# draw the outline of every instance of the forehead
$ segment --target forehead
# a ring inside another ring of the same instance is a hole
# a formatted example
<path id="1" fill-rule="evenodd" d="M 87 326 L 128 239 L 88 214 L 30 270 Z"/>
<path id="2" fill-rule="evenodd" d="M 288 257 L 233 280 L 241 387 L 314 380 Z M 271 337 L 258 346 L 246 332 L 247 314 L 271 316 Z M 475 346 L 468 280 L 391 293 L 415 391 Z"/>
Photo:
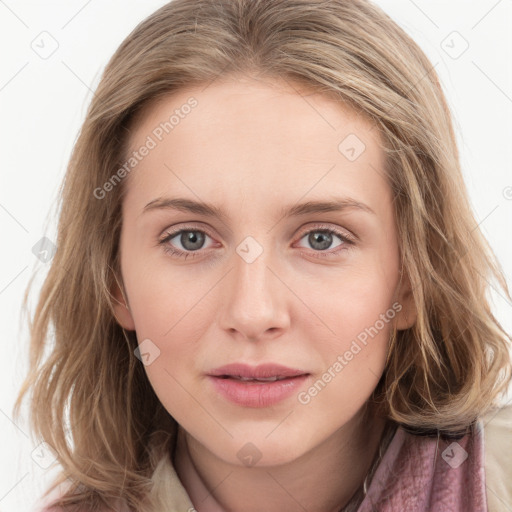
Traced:
<path id="1" fill-rule="evenodd" d="M 225 202 L 228 192 L 263 196 L 279 200 L 285 193 L 291 201 L 305 194 L 312 197 L 337 189 L 370 202 L 389 193 L 384 176 L 384 156 L 379 132 L 369 120 L 330 95 L 321 94 L 301 84 L 283 80 L 262 80 L 240 77 L 215 81 L 209 85 L 185 88 L 157 100 L 144 110 L 132 127 L 127 157 L 144 146 L 151 146 L 129 174 L 127 195 L 147 202 L 164 193 L 186 192 L 201 196 L 207 194 L 208 200 Z"/>

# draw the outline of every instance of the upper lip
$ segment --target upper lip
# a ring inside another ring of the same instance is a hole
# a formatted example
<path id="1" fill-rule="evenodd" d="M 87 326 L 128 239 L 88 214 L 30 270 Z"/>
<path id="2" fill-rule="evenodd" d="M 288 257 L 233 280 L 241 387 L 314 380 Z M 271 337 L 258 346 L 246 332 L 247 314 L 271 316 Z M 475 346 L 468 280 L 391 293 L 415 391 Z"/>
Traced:
<path id="1" fill-rule="evenodd" d="M 215 376 L 232 376 L 250 378 L 288 377 L 290 377 L 307 374 L 308 373 L 300 369 L 295 369 L 272 363 L 267 363 L 256 366 L 251 366 L 247 364 L 237 363 L 231 363 L 212 370 L 208 375 Z"/>

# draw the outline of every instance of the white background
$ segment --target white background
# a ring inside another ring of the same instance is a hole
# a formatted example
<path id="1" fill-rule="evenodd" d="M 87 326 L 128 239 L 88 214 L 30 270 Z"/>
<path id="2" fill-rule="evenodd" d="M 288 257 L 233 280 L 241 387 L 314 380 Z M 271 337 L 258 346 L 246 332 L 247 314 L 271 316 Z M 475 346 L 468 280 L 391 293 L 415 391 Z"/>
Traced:
<path id="1" fill-rule="evenodd" d="M 37 271 L 36 286 L 30 304 L 34 307 L 38 289 L 48 267 L 33 256 L 32 247 L 45 235 L 55 241 L 55 223 L 49 219 L 74 141 L 103 69 L 111 55 L 136 24 L 166 2 L 162 1 L 104 0 L 66 0 L 48 2 L 0 0 L 0 41 L 1 45 L 0 88 L 1 119 L 0 126 L 1 153 L 0 220 L 2 240 L 0 275 L 0 312 L 3 328 L 0 397 L 0 512 L 30 510 L 47 485 L 50 474 L 36 463 L 31 455 L 38 443 L 31 439 L 25 422 L 12 422 L 12 405 L 26 368 L 27 330 L 25 323 L 20 326 L 20 304 L 30 276 Z M 416 0 L 377 0 L 378 4 L 418 42 L 436 67 L 455 118 L 464 174 L 478 223 L 494 249 L 511 285 L 512 267 L 512 153 L 512 4 L 511 0 L 448 1 Z M 512 306 L 501 294 L 492 291 L 495 314 L 507 331 L 512 332 Z M 44 30 L 55 39 L 58 49 L 44 60 L 33 49 Z M 456 60 L 446 52 L 459 52 L 463 43 L 462 36 L 470 45 Z"/>

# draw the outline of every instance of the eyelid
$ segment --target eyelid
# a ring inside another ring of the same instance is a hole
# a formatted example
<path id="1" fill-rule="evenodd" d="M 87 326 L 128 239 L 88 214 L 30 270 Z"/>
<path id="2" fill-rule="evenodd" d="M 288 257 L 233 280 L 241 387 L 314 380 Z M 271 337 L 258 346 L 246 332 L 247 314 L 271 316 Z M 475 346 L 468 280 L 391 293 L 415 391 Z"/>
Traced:
<path id="1" fill-rule="evenodd" d="M 358 238 L 358 237 L 347 230 L 342 230 L 339 228 L 329 225 L 321 223 L 314 223 L 314 224 L 306 227 L 300 231 L 299 239 L 313 230 L 319 230 L 331 231 L 338 235 L 355 242 Z M 195 230 L 203 232 L 211 238 L 215 238 L 205 226 L 201 224 L 190 223 L 185 225 L 184 227 L 174 229 L 169 231 L 165 230 L 159 238 L 158 240 L 171 238 L 183 231 L 193 231 Z"/>
<path id="2" fill-rule="evenodd" d="M 157 245 L 166 245 L 167 242 L 178 235 L 183 232 L 192 231 L 197 231 L 202 232 L 212 239 L 214 240 L 215 238 L 211 233 L 208 228 L 201 224 L 197 224 L 193 222 L 191 223 L 184 223 L 183 227 L 172 228 L 168 228 L 159 236 Z M 180 249 L 172 248 L 177 252 L 185 252 L 188 254 L 198 254 L 209 249 L 201 249 L 197 251 L 184 251 Z"/>
<path id="3" fill-rule="evenodd" d="M 305 235 L 312 231 L 327 231 L 332 232 L 343 239 L 355 243 L 358 239 L 358 237 L 347 230 L 330 224 L 322 223 L 317 222 L 307 226 L 301 233 L 299 239 Z"/>
<path id="4" fill-rule="evenodd" d="M 192 223 L 180 223 L 184 226 L 170 228 L 166 228 L 159 237 L 159 240 L 167 238 L 171 235 L 171 238 L 176 235 L 183 231 L 200 231 L 205 233 L 212 238 L 214 238 L 210 231 L 208 227 L 200 223 L 190 222 Z"/>
<path id="5" fill-rule="evenodd" d="M 324 257 L 335 256 L 341 251 L 346 250 L 355 245 L 358 237 L 347 230 L 328 224 L 317 222 L 304 227 L 300 232 L 297 241 L 300 241 L 303 237 L 311 232 L 318 231 L 324 231 L 332 233 L 339 237 L 342 242 L 339 246 L 336 246 L 336 250 L 316 251 L 310 249 L 308 250 L 313 252 L 314 257 Z M 190 256 L 193 258 L 210 249 L 200 249 L 196 251 L 188 251 L 172 247 L 172 245 L 166 243 L 181 233 L 188 231 L 197 231 L 202 232 L 212 239 L 215 239 L 207 227 L 202 224 L 192 222 L 186 223 L 181 227 L 165 230 L 158 240 L 158 245 L 163 245 L 165 251 L 184 258 Z M 303 247 L 299 247 L 299 249 L 307 249 Z"/>

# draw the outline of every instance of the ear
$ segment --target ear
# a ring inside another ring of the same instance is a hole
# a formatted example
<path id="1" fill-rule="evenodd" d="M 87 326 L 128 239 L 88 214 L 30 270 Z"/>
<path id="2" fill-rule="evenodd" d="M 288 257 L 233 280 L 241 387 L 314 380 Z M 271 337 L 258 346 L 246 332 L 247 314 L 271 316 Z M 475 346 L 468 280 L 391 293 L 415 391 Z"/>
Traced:
<path id="1" fill-rule="evenodd" d="M 114 299 L 113 304 L 116 320 L 119 325 L 125 329 L 131 331 L 135 331 L 135 325 L 129 306 L 123 286 L 119 284 L 117 277 L 112 291 L 112 295 Z"/>
<path id="2" fill-rule="evenodd" d="M 398 286 L 397 293 L 395 294 L 396 302 L 402 307 L 397 313 L 395 317 L 395 326 L 397 330 L 404 330 L 413 326 L 417 318 L 417 309 L 415 304 L 410 281 L 408 274 L 404 271 Z"/>

